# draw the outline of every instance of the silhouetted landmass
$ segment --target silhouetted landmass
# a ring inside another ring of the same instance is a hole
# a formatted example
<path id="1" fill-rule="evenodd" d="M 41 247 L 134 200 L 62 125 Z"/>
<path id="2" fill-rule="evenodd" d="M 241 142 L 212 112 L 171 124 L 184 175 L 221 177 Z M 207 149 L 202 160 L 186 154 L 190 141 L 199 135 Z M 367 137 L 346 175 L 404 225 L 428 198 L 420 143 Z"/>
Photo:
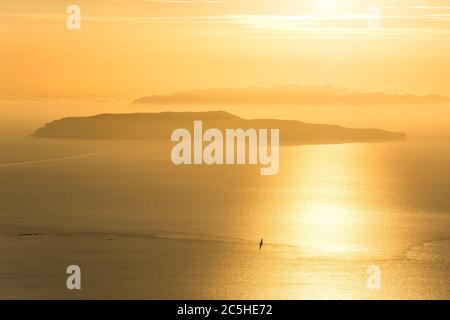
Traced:
<path id="1" fill-rule="evenodd" d="M 371 105 L 424 105 L 450 103 L 450 97 L 444 95 L 434 94 L 419 95 L 408 93 L 394 94 L 379 92 L 364 92 L 350 91 L 345 89 L 332 86 L 309 86 L 287 85 L 286 86 L 268 87 L 232 88 L 197 90 L 178 92 L 167 95 L 153 95 L 137 99 L 134 103 L 157 104 L 170 104 L 175 105 L 179 104 L 190 105 L 202 104 L 209 105 L 300 105 L 310 106 L 317 105 L 340 106 Z"/>
<path id="2" fill-rule="evenodd" d="M 42 138 L 79 139 L 169 139 L 173 130 L 179 128 L 186 128 L 193 132 L 193 121 L 202 119 L 204 130 L 208 128 L 217 128 L 221 130 L 243 128 L 243 129 L 254 128 L 280 129 L 280 143 L 285 145 L 306 144 L 319 144 L 353 142 L 374 142 L 406 139 L 406 135 L 402 133 L 390 132 L 377 129 L 353 129 L 332 125 L 310 124 L 297 121 L 287 120 L 258 119 L 248 120 L 223 111 L 215 111 L 211 112 L 173 112 L 151 113 L 117 114 L 103 114 L 86 117 L 73 117 L 65 118 L 51 122 L 36 131 L 33 135 Z"/>

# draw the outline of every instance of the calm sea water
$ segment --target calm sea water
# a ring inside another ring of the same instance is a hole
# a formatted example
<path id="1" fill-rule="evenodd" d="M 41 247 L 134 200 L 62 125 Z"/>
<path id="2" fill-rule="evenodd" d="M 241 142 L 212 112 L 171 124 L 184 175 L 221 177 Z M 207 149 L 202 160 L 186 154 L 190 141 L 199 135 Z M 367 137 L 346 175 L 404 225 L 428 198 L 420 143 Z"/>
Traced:
<path id="1" fill-rule="evenodd" d="M 450 141 L 414 140 L 400 143 L 303 146 L 281 148 L 280 173 L 276 176 L 259 176 L 259 166 L 173 166 L 170 161 L 170 145 L 161 141 L 72 141 L 29 139 L 1 140 L 0 174 L 0 298 L 107 298 L 274 299 L 427 298 L 450 299 Z M 67 291 L 65 268 L 73 263 L 82 268 L 82 291 Z M 366 287 L 368 265 L 379 265 L 382 273 L 382 289 L 370 290 Z M 260 252 L 257 247 L 262 237 L 265 244 Z"/>

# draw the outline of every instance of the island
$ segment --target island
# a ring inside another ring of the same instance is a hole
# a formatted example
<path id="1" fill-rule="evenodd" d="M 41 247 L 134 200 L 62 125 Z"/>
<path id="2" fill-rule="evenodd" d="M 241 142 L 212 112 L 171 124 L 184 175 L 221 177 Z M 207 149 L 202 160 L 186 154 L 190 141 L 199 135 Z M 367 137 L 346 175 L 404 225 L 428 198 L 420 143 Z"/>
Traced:
<path id="1" fill-rule="evenodd" d="M 205 129 L 216 128 L 221 130 L 238 128 L 245 129 L 280 129 L 280 145 L 325 144 L 330 144 L 356 142 L 378 142 L 406 140 L 406 133 L 392 132 L 373 128 L 361 129 L 348 128 L 336 125 L 313 124 L 292 120 L 264 119 L 245 119 L 233 114 L 223 111 L 211 111 L 209 112 L 170 112 L 148 113 L 112 114 L 101 114 L 93 116 L 79 117 L 69 117 L 53 121 L 35 131 L 32 135 L 39 138 L 72 139 L 170 139 L 172 131 L 178 128 L 192 128 L 194 121 L 201 120 Z"/>

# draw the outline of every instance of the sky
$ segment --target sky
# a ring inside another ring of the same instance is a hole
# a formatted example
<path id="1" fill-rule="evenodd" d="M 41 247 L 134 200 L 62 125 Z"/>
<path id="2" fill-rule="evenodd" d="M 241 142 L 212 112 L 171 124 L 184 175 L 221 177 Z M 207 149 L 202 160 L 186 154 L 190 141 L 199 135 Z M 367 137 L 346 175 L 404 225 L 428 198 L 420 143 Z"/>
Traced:
<path id="1" fill-rule="evenodd" d="M 363 92 L 372 91 L 393 93 L 408 92 L 416 94 L 435 93 L 450 95 L 450 1 L 428 0 L 234 0 L 98 0 L 94 1 L 78 0 L 67 1 L 55 0 L 0 0 L 0 99 L 26 99 L 40 97 L 87 97 L 124 96 L 137 98 L 151 94 L 166 94 L 176 91 L 213 88 L 235 88 L 255 86 L 310 85 L 330 85 Z M 67 7 L 74 4 L 81 8 L 81 30 L 70 30 L 66 27 Z"/>

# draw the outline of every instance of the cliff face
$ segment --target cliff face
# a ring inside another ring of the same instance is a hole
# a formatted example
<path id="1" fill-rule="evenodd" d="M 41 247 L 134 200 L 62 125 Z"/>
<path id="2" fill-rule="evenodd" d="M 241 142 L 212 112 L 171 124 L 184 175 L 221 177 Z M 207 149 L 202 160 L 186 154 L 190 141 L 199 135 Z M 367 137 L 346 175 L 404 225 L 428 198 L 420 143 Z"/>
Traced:
<path id="1" fill-rule="evenodd" d="M 242 128 L 246 129 L 251 128 L 280 129 L 280 141 L 282 145 L 339 143 L 348 142 L 377 142 L 382 141 L 405 140 L 407 136 L 403 133 L 392 132 L 376 129 L 353 129 L 332 125 L 308 124 L 297 121 L 285 120 L 260 119 L 248 120 L 226 112 L 216 111 L 214 112 L 174 112 L 152 113 L 118 114 L 104 114 L 87 117 L 73 117 L 65 118 L 51 122 L 36 131 L 33 136 L 44 138 L 73 139 L 169 139 L 173 130 L 179 128 L 192 129 L 194 120 L 203 120 L 203 128 L 217 128 L 221 130 Z"/>

